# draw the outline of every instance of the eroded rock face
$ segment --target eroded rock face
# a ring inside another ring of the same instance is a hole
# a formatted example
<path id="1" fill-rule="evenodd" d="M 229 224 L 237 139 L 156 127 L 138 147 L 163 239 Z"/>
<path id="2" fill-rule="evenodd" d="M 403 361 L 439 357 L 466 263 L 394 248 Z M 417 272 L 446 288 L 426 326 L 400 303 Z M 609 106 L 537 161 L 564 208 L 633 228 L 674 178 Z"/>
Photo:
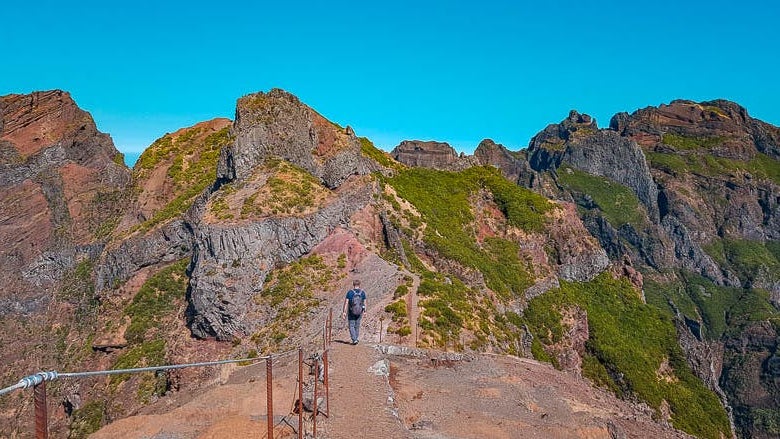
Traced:
<path id="1" fill-rule="evenodd" d="M 581 221 L 577 215 L 575 206 L 569 203 L 560 203 L 559 208 L 549 214 L 554 224 L 549 231 L 550 237 L 549 241 L 554 247 L 557 260 L 552 262 L 557 265 L 558 277 L 564 280 L 582 282 L 591 280 L 605 269 L 609 265 L 609 260 L 605 251 L 592 236 L 588 235 Z"/>
<path id="2" fill-rule="evenodd" d="M 128 279 L 141 268 L 162 263 L 171 262 L 187 257 L 191 254 L 194 243 L 192 231 L 183 220 L 177 219 L 145 234 L 135 234 L 106 248 L 96 269 L 96 288 L 98 292 L 113 288 Z"/>
<path id="3" fill-rule="evenodd" d="M 328 121 L 291 94 L 279 89 L 274 89 L 267 93 L 258 93 L 245 96 L 238 100 L 235 120 L 232 132 L 235 139 L 233 144 L 223 149 L 217 169 L 217 179 L 224 181 L 233 181 L 248 177 L 254 167 L 271 157 L 282 158 L 303 168 L 322 180 L 327 187 L 336 188 L 351 175 L 368 173 L 367 166 L 361 156 L 360 143 L 352 130 L 345 130 Z"/>
<path id="4" fill-rule="evenodd" d="M 364 185 L 356 185 L 343 188 L 332 202 L 315 213 L 307 216 L 270 217 L 256 221 L 237 223 L 200 223 L 196 231 L 188 317 L 193 334 L 199 338 L 215 337 L 222 340 L 229 340 L 235 335 L 247 334 L 251 324 L 243 319 L 254 305 L 254 297 L 261 291 L 267 275 L 277 264 L 289 263 L 308 253 L 338 227 L 346 227 L 352 214 L 364 207 L 371 199 L 371 187 Z M 263 322 L 251 322 L 255 326 Z"/>
<path id="5" fill-rule="evenodd" d="M 0 209 L 6 216 L 0 225 L 0 254 L 5 262 L 0 269 L 4 280 L 0 297 L 11 295 L 20 298 L 30 294 L 43 298 L 55 289 L 62 276 L 80 261 L 93 259 L 100 250 L 92 244 L 105 237 L 103 228 L 115 218 L 121 208 L 122 193 L 130 183 L 130 174 L 109 136 L 98 131 L 90 115 L 78 107 L 67 92 L 56 90 L 25 95 L 11 95 L 0 97 Z"/>
<path id="6" fill-rule="evenodd" d="M 497 167 L 508 180 L 515 182 L 524 187 L 532 188 L 536 187 L 536 174 L 531 167 L 524 152 L 511 152 L 504 146 L 489 139 L 484 139 L 475 150 L 474 156 L 481 165 L 489 165 Z"/>
<path id="7" fill-rule="evenodd" d="M 403 141 L 391 151 L 391 156 L 396 160 L 409 166 L 420 167 L 443 170 L 462 170 L 474 165 L 478 164 L 476 159 L 464 155 L 460 155 L 448 144 L 443 142 L 410 140 Z"/>

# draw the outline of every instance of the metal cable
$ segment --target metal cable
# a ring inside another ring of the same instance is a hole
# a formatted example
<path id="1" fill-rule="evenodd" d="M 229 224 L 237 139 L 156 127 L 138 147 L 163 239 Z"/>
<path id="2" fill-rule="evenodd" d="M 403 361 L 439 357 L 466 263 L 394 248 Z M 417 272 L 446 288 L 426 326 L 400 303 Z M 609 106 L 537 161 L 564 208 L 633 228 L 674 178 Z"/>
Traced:
<path id="1" fill-rule="evenodd" d="M 14 385 L 0 390 L 0 395 L 2 395 L 18 389 L 25 389 L 39 384 L 45 381 L 52 381 L 58 378 L 59 374 L 55 371 L 48 372 L 39 372 L 33 375 L 28 376 L 21 379 L 18 383 Z"/>
<path id="2" fill-rule="evenodd" d="M 97 371 L 59 373 L 55 371 L 41 372 L 22 378 L 17 384 L 1 389 L 0 390 L 0 396 L 18 389 L 25 389 L 39 384 L 44 381 L 51 381 L 61 378 L 75 378 L 112 375 L 171 370 L 193 367 L 201 367 L 246 362 L 255 363 L 270 358 L 272 355 L 249 358 L 193 363 L 139 368 L 120 369 Z M 272 356 L 276 358 L 284 357 L 298 350 L 297 349 L 288 351 Z"/>

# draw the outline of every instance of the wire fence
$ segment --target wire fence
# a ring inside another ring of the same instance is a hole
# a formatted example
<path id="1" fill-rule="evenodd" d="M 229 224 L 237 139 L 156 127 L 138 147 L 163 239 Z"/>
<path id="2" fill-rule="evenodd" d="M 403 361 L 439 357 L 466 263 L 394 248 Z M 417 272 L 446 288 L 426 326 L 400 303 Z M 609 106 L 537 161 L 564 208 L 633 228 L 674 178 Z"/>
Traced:
<path id="1" fill-rule="evenodd" d="M 39 372 L 22 378 L 14 385 L 0 389 L 0 396 L 19 390 L 33 388 L 35 420 L 35 439 L 48 439 L 48 421 L 46 383 L 61 379 L 76 379 L 124 374 L 134 374 L 146 372 L 159 372 L 186 368 L 205 367 L 239 363 L 254 364 L 266 361 L 267 429 L 264 437 L 274 439 L 273 381 L 273 362 L 298 352 L 298 375 L 294 398 L 293 408 L 282 419 L 277 425 L 285 423 L 296 432 L 299 439 L 304 438 L 304 411 L 311 411 L 312 436 L 316 438 L 317 416 L 320 414 L 329 417 L 329 379 L 328 354 L 332 340 L 333 313 L 331 308 L 320 330 L 311 336 L 309 342 L 316 341 L 321 337 L 323 354 L 315 353 L 310 356 L 311 363 L 305 363 L 303 342 L 295 348 L 285 352 L 258 357 L 219 360 L 215 361 L 133 368 L 61 373 L 56 371 Z M 304 363 L 314 371 L 313 396 L 307 405 L 304 401 Z M 324 394 L 325 411 L 318 407 L 320 381 L 324 387 Z M 288 417 L 292 414 L 298 415 L 297 429 L 290 423 Z"/>

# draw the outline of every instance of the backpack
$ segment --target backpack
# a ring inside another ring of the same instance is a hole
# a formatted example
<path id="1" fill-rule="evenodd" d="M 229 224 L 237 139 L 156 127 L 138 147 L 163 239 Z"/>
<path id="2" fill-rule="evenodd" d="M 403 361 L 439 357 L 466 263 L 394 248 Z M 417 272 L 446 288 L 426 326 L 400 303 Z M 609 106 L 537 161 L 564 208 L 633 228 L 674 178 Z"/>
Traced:
<path id="1" fill-rule="evenodd" d="M 364 302 L 363 298 L 363 294 L 362 290 L 358 289 L 352 289 L 353 296 L 350 302 L 350 313 L 354 316 L 358 316 L 362 315 Z"/>

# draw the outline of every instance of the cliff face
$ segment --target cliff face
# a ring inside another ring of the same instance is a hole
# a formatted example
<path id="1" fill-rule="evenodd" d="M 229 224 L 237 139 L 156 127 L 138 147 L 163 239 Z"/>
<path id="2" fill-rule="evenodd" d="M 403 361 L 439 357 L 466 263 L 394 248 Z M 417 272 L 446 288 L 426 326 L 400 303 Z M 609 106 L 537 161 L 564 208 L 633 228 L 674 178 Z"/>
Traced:
<path id="1" fill-rule="evenodd" d="M 210 354 L 244 355 L 295 344 L 313 330 L 330 305 L 340 306 L 345 285 L 359 277 L 376 298 L 373 324 L 399 340 L 436 348 L 503 352 L 546 360 L 612 390 L 648 402 L 657 416 L 704 437 L 716 437 L 729 429 L 715 393 L 732 405 L 740 434 L 762 434 L 777 412 L 777 333 L 772 324 L 780 298 L 778 128 L 750 118 L 744 109 L 725 100 L 698 104 L 686 101 L 614 116 L 609 129 L 599 129 L 595 120 L 576 111 L 534 136 L 527 151 L 513 152 L 487 139 L 470 156 L 458 155 L 447 143 L 404 141 L 387 158 L 347 127 L 341 129 L 285 91 L 276 89 L 239 98 L 234 122 L 220 118 L 164 135 L 146 150 L 132 172 L 122 165 L 109 137 L 63 91 L 1 97 L 0 140 L 0 252 L 6 260 L 0 306 L 3 334 L 58 332 L 50 356 L 36 363 L 97 368 L 208 359 Z M 153 385 L 134 377 L 102 403 L 112 418 L 129 413 L 149 398 L 175 391 L 178 377 L 165 376 Z M 3 360 L 14 370 L 29 369 L 36 340 L 18 348 L 3 337 Z M 100 395 L 100 389 L 63 388 L 67 401 Z M 686 424 L 686 415 L 707 412 L 708 423 Z M 13 318 L 21 312 L 38 322 L 32 330 Z M 652 364 L 656 371 L 634 371 L 635 363 Z M 689 377 L 691 367 L 714 392 Z M 69 313 L 73 319 L 57 323 L 55 315 Z M 62 415 L 58 421 L 61 431 L 70 420 Z"/>
<path id="2" fill-rule="evenodd" d="M 360 143 L 353 133 L 336 126 L 302 103 L 293 95 L 278 89 L 274 89 L 267 93 L 259 93 L 242 97 L 237 103 L 236 118 L 232 132 L 235 142 L 223 150 L 217 170 L 218 179 L 226 181 L 240 180 L 248 177 L 253 168 L 270 156 L 277 156 L 301 167 L 320 179 L 330 188 L 338 187 L 350 175 L 367 172 L 360 153 Z"/>
<path id="3" fill-rule="evenodd" d="M 461 170 L 473 166 L 476 162 L 473 157 L 459 156 L 455 150 L 449 144 L 442 142 L 410 140 L 412 141 L 403 141 L 390 152 L 391 156 L 396 160 L 409 166 L 421 167 L 444 170 Z"/>
<path id="4" fill-rule="evenodd" d="M 81 261 L 90 260 L 99 253 L 100 241 L 107 236 L 107 225 L 116 221 L 124 191 L 130 183 L 130 174 L 108 135 L 98 132 L 90 115 L 78 108 L 68 93 L 59 90 L 22 95 L 11 95 L 0 98 L 0 208 L 4 217 L 0 227 L 0 254 L 5 262 L 0 269 L 4 280 L 0 294 L 0 315 L 16 311 L 33 312 L 56 289 L 63 277 Z"/>
<path id="5" fill-rule="evenodd" d="M 626 257 L 644 267 L 645 277 L 667 279 L 668 274 L 656 277 L 656 272 L 682 272 L 684 285 L 693 273 L 708 279 L 682 296 L 668 291 L 680 288 L 676 282 L 653 292 L 682 323 L 681 343 L 697 373 L 734 406 L 738 432 L 747 435 L 763 435 L 762 417 L 777 410 L 769 395 L 779 395 L 772 380 L 758 377 L 775 376 L 768 366 L 775 345 L 764 340 L 776 331 L 761 321 L 775 310 L 738 324 L 734 318 L 724 324 L 732 329 L 722 333 L 711 315 L 714 301 L 745 300 L 758 290 L 768 291 L 771 302 L 778 306 L 777 274 L 770 274 L 778 266 L 776 250 L 780 175 L 777 151 L 777 128 L 751 118 L 745 109 L 733 103 L 723 100 L 708 102 L 675 101 L 670 104 L 614 116 L 608 130 L 598 130 L 593 120 L 574 111 L 562 123 L 550 126 L 533 138 L 528 151 L 529 163 L 539 175 L 534 179 L 550 182 L 548 194 L 558 198 L 575 200 L 582 210 L 585 224 L 614 260 Z M 740 313 L 722 302 L 716 312 Z M 627 209 L 639 215 L 625 216 Z M 759 341 L 751 334 L 763 334 Z"/>
<path id="6" fill-rule="evenodd" d="M 506 178 L 554 199 L 576 202 L 586 227 L 614 261 L 626 261 L 625 270 L 635 272 L 634 265 L 651 281 L 648 298 L 679 321 L 680 342 L 695 370 L 710 387 L 733 406 L 738 434 L 762 436 L 767 433 L 767 423 L 778 416 L 776 387 L 773 383 L 773 360 L 775 329 L 764 320 L 777 314 L 776 308 L 780 305 L 778 236 L 780 168 L 778 152 L 778 128 L 751 118 L 745 109 L 732 102 L 719 100 L 709 102 L 675 101 L 670 104 L 614 115 L 608 129 L 599 129 L 592 117 L 573 111 L 561 123 L 551 124 L 533 138 L 527 150 L 515 153 L 489 141 L 481 142 L 474 155 L 481 163 L 498 167 Z M 442 166 L 425 161 L 426 151 L 407 149 L 404 162 L 437 168 Z M 745 316 L 737 303 L 747 300 L 765 311 Z M 769 301 L 759 298 L 767 292 Z"/>

